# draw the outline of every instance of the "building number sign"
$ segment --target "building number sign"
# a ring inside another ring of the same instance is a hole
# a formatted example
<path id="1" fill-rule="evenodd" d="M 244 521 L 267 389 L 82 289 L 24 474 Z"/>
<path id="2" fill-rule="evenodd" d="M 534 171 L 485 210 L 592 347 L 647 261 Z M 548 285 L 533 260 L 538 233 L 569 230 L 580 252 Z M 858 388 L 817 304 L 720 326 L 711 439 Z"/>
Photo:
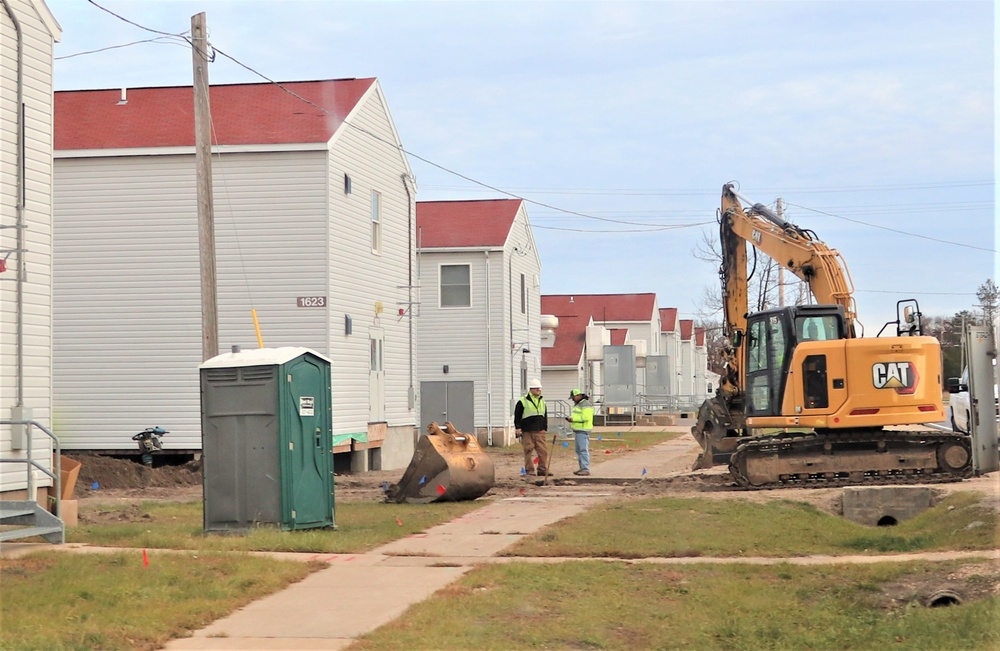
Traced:
<path id="1" fill-rule="evenodd" d="M 327 298 L 324 296 L 309 296 L 305 297 L 297 297 L 297 307 L 304 308 L 309 308 L 313 307 L 318 308 L 325 308 L 327 305 Z"/>

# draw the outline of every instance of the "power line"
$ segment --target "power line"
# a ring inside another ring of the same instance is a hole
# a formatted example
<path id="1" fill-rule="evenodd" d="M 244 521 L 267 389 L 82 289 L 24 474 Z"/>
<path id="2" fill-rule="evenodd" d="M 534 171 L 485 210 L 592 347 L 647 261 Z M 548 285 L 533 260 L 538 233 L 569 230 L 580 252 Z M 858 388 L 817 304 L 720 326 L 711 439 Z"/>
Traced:
<path id="1" fill-rule="evenodd" d="M 901 296 L 920 295 L 963 296 L 976 296 L 976 292 L 927 292 L 925 291 L 913 292 L 897 290 L 869 290 L 855 289 L 854 293 L 865 293 L 892 294 Z"/>
<path id="2" fill-rule="evenodd" d="M 152 39 L 148 39 L 117 45 L 109 46 L 93 50 L 80 52 L 64 56 L 54 57 L 54 60 L 63 60 L 85 55 L 93 54 L 132 46 L 147 43 L 156 43 L 184 46 L 172 39 L 174 37 L 157 37 Z"/>
<path id="3" fill-rule="evenodd" d="M 619 229 L 607 230 L 583 229 L 563 227 L 543 226 L 536 224 L 532 224 L 532 228 L 547 230 L 567 231 L 585 233 L 613 233 L 618 234 L 654 232 L 702 226 L 717 223 L 714 221 L 709 221 L 694 223 L 669 226 L 659 226 L 642 229 Z"/>
<path id="4" fill-rule="evenodd" d="M 768 193 L 831 193 L 873 191 L 887 191 L 941 189 L 969 187 L 988 187 L 996 185 L 994 180 L 973 180 L 971 181 L 937 182 L 906 184 L 894 184 L 876 185 L 808 187 L 801 188 L 787 187 L 778 190 L 758 187 L 757 192 Z M 646 196 L 718 196 L 719 192 L 714 190 L 687 188 L 674 189 L 640 188 L 544 188 L 514 188 L 519 192 L 542 194 L 627 195 Z M 440 186 L 434 185 L 427 188 L 448 190 L 463 189 L 462 186 Z"/>
<path id="5" fill-rule="evenodd" d="M 982 251 L 996 253 L 997 249 L 983 247 L 946 240 L 918 234 L 850 218 L 786 201 L 786 205 L 792 206 L 820 214 L 871 227 L 896 233 L 927 240 Z"/>

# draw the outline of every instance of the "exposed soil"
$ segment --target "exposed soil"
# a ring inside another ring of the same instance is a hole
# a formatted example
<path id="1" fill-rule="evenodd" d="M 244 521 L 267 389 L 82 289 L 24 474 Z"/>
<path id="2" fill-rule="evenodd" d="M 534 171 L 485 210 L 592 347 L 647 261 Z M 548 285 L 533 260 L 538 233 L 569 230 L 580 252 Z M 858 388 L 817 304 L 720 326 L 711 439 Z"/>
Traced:
<path id="1" fill-rule="evenodd" d="M 182 501 L 202 500 L 201 462 L 195 461 L 180 465 L 162 465 L 161 459 L 154 459 L 154 468 L 146 467 L 133 460 L 94 455 L 73 455 L 82 465 L 73 496 L 85 503 L 111 502 L 154 499 Z M 792 500 L 808 502 L 828 512 L 839 514 L 842 488 L 788 488 L 776 490 L 752 491 L 736 490 L 725 467 L 689 471 L 693 458 L 677 458 L 674 476 L 619 483 L 621 496 L 639 498 L 661 496 L 689 497 L 696 496 L 712 499 L 737 499 L 758 503 L 776 500 Z M 482 499 L 501 499 L 543 490 L 540 477 L 521 477 L 522 456 L 519 451 L 489 448 L 487 452 L 494 463 L 496 480 L 493 487 Z M 335 499 L 339 502 L 383 501 L 386 486 L 400 481 L 404 469 L 353 474 L 337 474 L 334 480 Z M 934 485 L 943 494 L 955 491 L 979 491 L 983 496 L 983 503 L 1000 511 L 1000 489 L 997 476 L 993 474 L 960 482 Z M 569 472 L 568 460 L 554 460 L 555 475 L 547 482 L 553 486 L 585 485 L 586 480 L 577 480 Z M 641 450 L 621 449 L 614 454 L 642 454 Z"/>

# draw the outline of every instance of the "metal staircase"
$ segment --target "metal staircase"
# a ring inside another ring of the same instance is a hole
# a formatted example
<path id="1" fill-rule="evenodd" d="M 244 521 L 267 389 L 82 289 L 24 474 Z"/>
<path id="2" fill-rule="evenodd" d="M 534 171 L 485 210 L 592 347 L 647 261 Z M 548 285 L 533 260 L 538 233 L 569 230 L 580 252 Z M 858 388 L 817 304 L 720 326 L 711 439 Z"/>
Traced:
<path id="1" fill-rule="evenodd" d="M 33 433 L 32 428 L 37 428 L 53 441 L 53 459 L 61 459 L 61 452 L 58 440 L 51 432 L 42 425 L 32 420 L 0 420 L 0 425 L 23 425 L 27 427 L 25 435 L 25 457 L 0 457 L 0 464 L 23 464 L 27 472 L 26 493 L 29 499 L 37 495 L 34 478 L 34 470 L 38 470 L 54 480 L 55 492 L 55 514 L 51 513 L 34 499 L 14 500 L 0 500 L 0 542 L 40 536 L 50 543 L 61 544 L 65 542 L 65 527 L 61 517 L 61 477 L 58 469 L 54 472 L 43 466 L 35 457 L 32 445 Z M 49 455 L 49 448 L 45 445 L 44 454 Z"/>

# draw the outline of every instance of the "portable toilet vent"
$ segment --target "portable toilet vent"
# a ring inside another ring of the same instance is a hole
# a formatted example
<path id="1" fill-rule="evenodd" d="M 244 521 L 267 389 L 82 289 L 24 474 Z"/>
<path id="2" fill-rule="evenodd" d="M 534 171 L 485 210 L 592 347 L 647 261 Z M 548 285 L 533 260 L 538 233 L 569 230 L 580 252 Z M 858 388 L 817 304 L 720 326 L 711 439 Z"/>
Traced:
<path id="1" fill-rule="evenodd" d="M 212 533 L 249 529 L 260 524 L 277 524 L 284 530 L 334 527 L 331 385 L 330 359 L 307 349 L 290 347 L 226 353 L 205 361 L 200 367 L 203 466 L 204 530 Z"/>

